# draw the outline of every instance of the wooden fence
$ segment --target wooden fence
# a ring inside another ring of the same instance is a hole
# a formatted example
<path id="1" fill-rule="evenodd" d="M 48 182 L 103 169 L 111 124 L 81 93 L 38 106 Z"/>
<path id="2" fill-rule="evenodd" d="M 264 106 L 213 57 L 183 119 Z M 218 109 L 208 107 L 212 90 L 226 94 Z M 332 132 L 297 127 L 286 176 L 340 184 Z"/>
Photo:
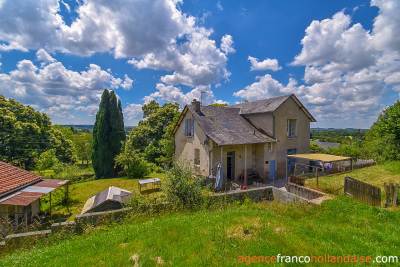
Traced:
<path id="1" fill-rule="evenodd" d="M 344 193 L 360 201 L 372 206 L 376 206 L 380 207 L 381 205 L 381 189 L 379 188 L 366 183 L 355 179 L 350 177 L 345 177 L 344 184 Z"/>
<path id="2" fill-rule="evenodd" d="M 399 185 L 398 183 L 394 184 L 390 181 L 389 182 L 389 183 L 384 182 L 385 198 L 385 207 L 387 207 L 390 205 L 397 206 L 398 202 L 398 197 Z"/>

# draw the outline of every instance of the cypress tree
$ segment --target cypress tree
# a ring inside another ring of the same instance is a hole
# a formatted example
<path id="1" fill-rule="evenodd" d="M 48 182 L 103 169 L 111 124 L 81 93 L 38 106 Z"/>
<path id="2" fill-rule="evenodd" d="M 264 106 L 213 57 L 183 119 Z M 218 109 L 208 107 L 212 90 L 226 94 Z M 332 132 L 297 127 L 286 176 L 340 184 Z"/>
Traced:
<path id="1" fill-rule="evenodd" d="M 113 91 L 109 92 L 106 88 L 102 95 L 102 97 L 98 112 L 96 116 L 96 121 L 94 125 L 93 133 L 92 162 L 96 178 L 109 178 L 115 176 L 121 168 L 115 168 L 115 157 L 120 153 L 122 145 L 120 141 L 125 141 L 125 136 L 121 101 L 117 102 L 116 94 Z"/>

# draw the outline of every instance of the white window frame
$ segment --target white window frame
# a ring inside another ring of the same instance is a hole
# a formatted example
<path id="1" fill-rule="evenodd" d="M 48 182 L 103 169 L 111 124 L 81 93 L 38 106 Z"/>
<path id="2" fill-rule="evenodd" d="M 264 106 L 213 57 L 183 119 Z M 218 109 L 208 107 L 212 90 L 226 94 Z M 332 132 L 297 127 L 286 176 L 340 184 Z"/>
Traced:
<path id="1" fill-rule="evenodd" d="M 297 137 L 298 133 L 298 120 L 296 119 L 288 119 L 287 122 L 287 136 L 288 138 L 292 138 Z"/>

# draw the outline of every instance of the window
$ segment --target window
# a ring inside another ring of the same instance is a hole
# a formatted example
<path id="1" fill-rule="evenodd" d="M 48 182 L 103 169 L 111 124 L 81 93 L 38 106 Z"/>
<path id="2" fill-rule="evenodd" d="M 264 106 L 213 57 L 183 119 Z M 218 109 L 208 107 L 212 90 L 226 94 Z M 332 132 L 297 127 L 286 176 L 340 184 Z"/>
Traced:
<path id="1" fill-rule="evenodd" d="M 185 136 L 189 137 L 193 137 L 194 133 L 194 120 L 192 119 L 186 119 L 185 122 Z"/>
<path id="2" fill-rule="evenodd" d="M 268 143 L 268 150 L 269 152 L 273 152 L 273 143 Z"/>
<path id="3" fill-rule="evenodd" d="M 297 120 L 295 119 L 288 119 L 287 126 L 287 137 L 297 137 Z"/>
<path id="4" fill-rule="evenodd" d="M 194 164 L 199 165 L 200 165 L 200 150 L 198 149 L 194 149 Z"/>

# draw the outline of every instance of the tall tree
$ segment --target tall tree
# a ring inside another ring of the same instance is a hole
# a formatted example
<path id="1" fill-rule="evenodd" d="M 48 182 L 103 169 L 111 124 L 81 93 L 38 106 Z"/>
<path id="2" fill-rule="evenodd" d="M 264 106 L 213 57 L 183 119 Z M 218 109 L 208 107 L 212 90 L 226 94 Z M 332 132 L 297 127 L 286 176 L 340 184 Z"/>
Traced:
<path id="1" fill-rule="evenodd" d="M 144 120 L 139 121 L 138 126 L 134 127 L 130 133 L 129 140 L 126 144 L 125 152 L 135 150 L 144 156 L 146 160 L 153 163 L 168 164 L 172 161 L 174 150 L 174 143 L 171 134 L 175 124 L 180 115 L 178 103 L 166 103 L 161 106 L 153 100 L 149 103 L 142 106 Z"/>
<path id="2" fill-rule="evenodd" d="M 73 147 L 71 142 L 59 131 L 55 130 L 51 127 L 51 120 L 46 114 L 35 111 L 32 107 L 24 105 L 12 99 L 7 99 L 0 94 L 0 160 L 4 161 L 8 163 L 29 169 L 33 169 L 37 158 L 43 152 L 53 148 L 57 151 L 56 156 L 64 162 L 70 162 L 72 158 Z"/>
<path id="3" fill-rule="evenodd" d="M 400 100 L 397 100 L 394 104 L 383 110 L 382 111 L 377 120 L 372 126 L 365 136 L 365 145 L 364 149 L 368 155 L 378 160 L 384 161 L 385 160 L 400 160 Z"/>
<path id="4" fill-rule="evenodd" d="M 106 88 L 102 95 L 102 97 L 98 112 L 96 116 L 96 120 L 93 131 L 92 162 L 96 178 L 109 178 L 115 176 L 119 169 L 115 167 L 115 158 L 120 152 L 122 146 L 121 142 L 125 141 L 125 136 L 123 120 L 122 107 L 121 103 L 117 101 L 117 97 L 113 91 L 109 92 Z"/>

